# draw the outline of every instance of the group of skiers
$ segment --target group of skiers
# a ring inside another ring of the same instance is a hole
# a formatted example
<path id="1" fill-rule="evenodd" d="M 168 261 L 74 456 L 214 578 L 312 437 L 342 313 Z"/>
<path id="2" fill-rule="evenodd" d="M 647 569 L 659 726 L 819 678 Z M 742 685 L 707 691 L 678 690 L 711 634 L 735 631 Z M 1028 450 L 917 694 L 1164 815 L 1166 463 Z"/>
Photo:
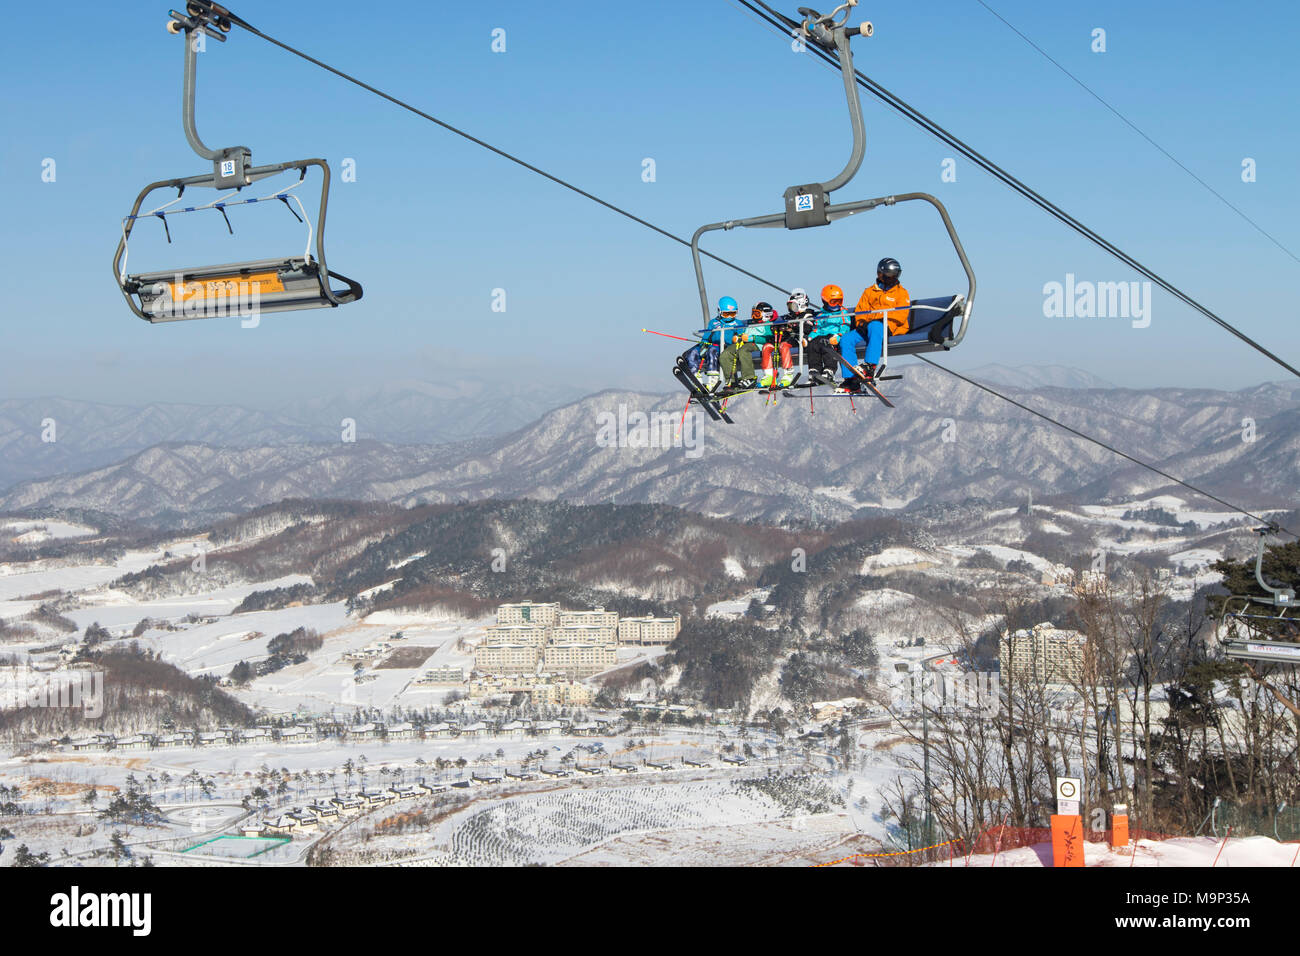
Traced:
<path id="1" fill-rule="evenodd" d="M 796 287 L 789 295 L 786 314 L 778 315 L 768 302 L 755 303 L 748 320 L 740 319 L 737 301 L 728 295 L 719 299 L 717 315 L 697 335 L 700 341 L 683 355 L 692 371 L 703 371 L 700 381 L 708 391 L 762 387 L 789 387 L 794 380 L 791 351 L 796 344 L 801 348 L 813 383 L 835 386 L 835 373 L 842 368 L 846 376 L 834 391 L 852 393 L 859 391 L 864 380 L 873 381 L 878 374 L 885 334 L 898 335 L 909 331 L 910 296 L 899 281 L 901 266 L 895 258 L 884 258 L 878 263 L 876 283 L 863 292 L 854 311 L 845 310 L 843 290 L 832 283 L 821 288 L 821 309 L 813 308 L 805 290 Z M 761 374 L 755 375 L 753 348 L 760 348 Z M 865 357 L 860 361 L 857 348 L 865 344 Z"/>

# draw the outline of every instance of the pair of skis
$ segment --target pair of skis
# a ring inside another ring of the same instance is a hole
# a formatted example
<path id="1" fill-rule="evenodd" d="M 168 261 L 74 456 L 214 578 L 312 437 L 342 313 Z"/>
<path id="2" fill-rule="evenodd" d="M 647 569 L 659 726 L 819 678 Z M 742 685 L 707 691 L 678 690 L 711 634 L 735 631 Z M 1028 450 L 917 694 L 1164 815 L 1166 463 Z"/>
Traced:
<path id="1" fill-rule="evenodd" d="M 721 400 L 705 389 L 683 358 L 679 357 L 673 370 L 673 375 L 689 392 L 692 400 L 701 405 L 713 420 L 734 424 L 734 420 L 729 417 L 721 404 Z"/>
<path id="2" fill-rule="evenodd" d="M 873 395 L 889 408 L 897 407 L 880 390 L 875 383 L 879 381 L 901 380 L 902 375 L 869 377 L 861 375 L 858 369 L 849 364 L 842 356 L 837 356 L 840 362 L 849 373 L 851 377 L 857 378 L 860 383 L 866 387 L 867 392 L 843 392 L 821 397 L 846 397 L 851 398 L 865 394 Z M 802 389 L 811 389 L 825 383 L 819 382 L 814 379 L 805 385 L 793 386 Z M 794 398 L 798 397 L 793 392 L 785 391 L 786 397 Z"/>
<path id="3" fill-rule="evenodd" d="M 706 390 L 685 361 L 679 358 L 673 370 L 674 377 L 690 392 L 691 400 L 701 405 L 714 420 L 734 424 L 726 410 L 727 399 L 752 392 L 764 392 L 771 394 L 779 391 L 786 397 L 795 398 L 794 389 L 805 390 L 811 389 L 822 383 L 814 381 L 798 385 L 799 372 L 788 386 L 765 386 L 736 390 L 723 390 L 711 392 Z M 901 375 L 872 378 L 860 375 L 859 371 L 839 356 L 840 363 L 866 387 L 868 394 L 873 395 L 889 408 L 897 407 L 877 388 L 876 381 L 902 379 Z M 847 397 L 851 399 L 858 393 L 846 392 L 831 397 Z"/>
<path id="4" fill-rule="evenodd" d="M 727 402 L 732 398 L 755 392 L 773 395 L 787 388 L 795 387 L 801 374 L 797 371 L 788 386 L 781 386 L 774 380 L 772 386 L 760 385 L 745 388 L 706 390 L 684 360 L 679 359 L 673 371 L 674 376 L 690 392 L 691 400 L 701 405 L 714 419 L 734 423 L 726 411 Z"/>
<path id="5" fill-rule="evenodd" d="M 724 407 L 727 400 L 741 395 L 753 393 L 764 393 L 770 396 L 787 388 L 796 387 L 796 383 L 802 373 L 796 372 L 787 386 L 778 385 L 774 378 L 772 385 L 756 385 L 748 387 L 731 388 L 716 390 L 710 394 L 723 402 Z"/>
<path id="6" fill-rule="evenodd" d="M 894 404 L 879 390 L 873 377 L 862 375 L 859 369 L 848 363 L 841 354 L 838 358 L 840 362 L 849 373 L 868 389 L 887 407 L 894 408 Z"/>

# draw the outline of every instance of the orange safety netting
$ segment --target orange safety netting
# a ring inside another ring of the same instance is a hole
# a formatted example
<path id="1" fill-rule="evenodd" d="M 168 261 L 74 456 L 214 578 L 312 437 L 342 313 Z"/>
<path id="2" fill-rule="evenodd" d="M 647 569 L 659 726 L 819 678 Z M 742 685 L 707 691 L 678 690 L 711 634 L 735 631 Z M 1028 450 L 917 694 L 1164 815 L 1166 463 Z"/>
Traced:
<path id="1" fill-rule="evenodd" d="M 940 862 L 947 859 L 958 863 L 969 856 L 994 854 L 1020 848 L 1051 843 L 1052 833 L 1049 827 L 1017 827 L 1005 825 L 995 825 L 985 829 L 973 839 L 958 838 L 920 848 L 888 852 L 856 854 L 814 865 L 819 867 L 832 866 L 866 859 L 885 860 L 926 854 L 917 862 Z M 1161 841 L 1176 838 L 1177 835 L 1165 834 L 1129 826 L 1130 846 L 1140 840 Z M 1111 828 L 1100 830 L 1083 830 L 1085 842 L 1110 844 L 1114 835 Z"/>

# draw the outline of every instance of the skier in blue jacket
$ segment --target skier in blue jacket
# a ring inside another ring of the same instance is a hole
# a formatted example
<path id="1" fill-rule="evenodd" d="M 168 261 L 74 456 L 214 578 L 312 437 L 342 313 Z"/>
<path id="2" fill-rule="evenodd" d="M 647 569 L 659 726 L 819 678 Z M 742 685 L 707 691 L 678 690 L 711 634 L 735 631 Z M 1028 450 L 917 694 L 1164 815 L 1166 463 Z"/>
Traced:
<path id="1" fill-rule="evenodd" d="M 739 309 L 736 300 L 728 295 L 719 298 L 717 314 L 710 319 L 706 327 L 695 334 L 702 341 L 686 351 L 683 356 L 691 371 L 697 375 L 706 389 L 713 390 L 720 384 L 719 357 L 721 348 L 729 344 L 736 328 L 743 328 L 745 323 L 738 320 Z M 704 371 L 703 377 L 698 374 L 702 367 Z"/>
<path id="2" fill-rule="evenodd" d="M 822 288 L 822 309 L 818 315 L 816 323 L 804 344 L 806 349 L 806 357 L 811 379 L 816 383 L 828 385 L 834 384 L 834 375 L 839 366 L 839 342 L 849 329 L 850 315 L 843 308 L 843 293 L 839 286 L 830 284 Z"/>

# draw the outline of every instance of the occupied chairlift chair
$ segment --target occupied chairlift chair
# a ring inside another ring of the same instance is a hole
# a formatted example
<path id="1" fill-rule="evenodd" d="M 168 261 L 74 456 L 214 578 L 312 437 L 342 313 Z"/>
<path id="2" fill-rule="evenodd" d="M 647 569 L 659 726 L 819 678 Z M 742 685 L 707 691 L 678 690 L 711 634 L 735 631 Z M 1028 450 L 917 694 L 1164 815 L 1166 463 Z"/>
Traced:
<path id="1" fill-rule="evenodd" d="M 857 5 L 857 0 L 849 0 L 825 17 L 805 6 L 798 9 L 804 20 L 796 26 L 801 37 L 837 54 L 841 68 L 853 132 L 853 150 L 847 166 L 828 182 L 793 186 L 784 191 L 785 212 L 703 225 L 692 236 L 691 247 L 704 321 L 706 326 L 711 317 L 710 301 L 703 272 L 699 243 L 705 232 L 738 228 L 773 228 L 782 226 L 791 230 L 820 226 L 858 213 L 913 200 L 928 202 L 938 211 L 969 282 L 967 293 L 912 300 L 909 316 L 909 332 L 896 336 L 885 335 L 880 368 L 884 368 L 890 354 L 903 355 L 954 349 L 962 340 L 968 325 L 976 289 L 976 278 L 945 206 L 935 197 L 926 193 L 908 193 L 832 205 L 828 201 L 828 194 L 848 184 L 859 170 L 865 154 L 865 128 L 849 40 L 855 35 L 871 36 L 874 30 L 868 21 L 853 29 L 846 26 L 849 8 Z M 794 347 L 804 379 L 808 372 L 802 350 Z M 800 339 L 806 338 L 806 330 L 801 322 Z M 844 15 L 837 24 L 834 20 L 842 11 Z"/>
<path id="2" fill-rule="evenodd" d="M 139 317 L 153 323 L 227 315 L 245 315 L 338 306 L 360 300 L 363 291 L 360 283 L 327 269 L 324 240 L 331 170 L 324 159 L 315 158 L 264 166 L 251 166 L 251 150 L 241 145 L 213 151 L 200 140 L 195 125 L 196 46 L 200 35 L 223 42 L 232 25 L 227 12 L 215 3 L 188 2 L 185 15 L 170 10 L 167 28 L 172 34 L 184 34 L 185 56 L 183 102 L 183 125 L 188 142 L 198 155 L 213 162 L 211 174 L 155 182 L 141 190 L 129 215 L 123 220 L 122 233 L 113 262 L 114 275 L 130 308 Z M 170 243 L 167 215 L 211 209 L 219 210 L 232 234 L 227 207 L 279 200 L 308 228 L 307 247 L 301 256 L 130 274 L 126 272 L 129 238 L 141 219 L 159 218 Z M 268 195 L 244 199 L 222 200 L 224 190 L 241 191 L 255 181 L 296 169 L 299 173 L 298 182 Z M 292 191 L 304 181 L 309 167 L 320 167 L 322 178 L 319 208 L 314 229 L 299 198 Z M 208 203 L 183 207 L 176 206 L 190 187 L 217 189 L 219 197 Z M 177 197 L 160 207 L 141 213 L 145 199 L 157 189 L 177 189 Z M 331 277 L 345 287 L 332 288 Z"/>
<path id="3" fill-rule="evenodd" d="M 1280 529 L 1275 524 L 1255 529 L 1259 538 L 1256 557 L 1255 574 L 1258 585 L 1272 596 L 1234 595 L 1225 599 L 1221 615 L 1224 620 L 1240 624 L 1251 634 L 1268 634 L 1269 638 L 1241 638 L 1235 630 L 1223 644 L 1224 655 L 1229 658 L 1252 661 L 1260 661 L 1300 665 L 1300 642 L 1269 639 L 1288 629 L 1294 634 L 1300 631 L 1300 618 L 1296 614 L 1296 597 L 1293 589 L 1273 586 L 1265 582 L 1262 566 L 1266 537 L 1277 534 Z"/>

